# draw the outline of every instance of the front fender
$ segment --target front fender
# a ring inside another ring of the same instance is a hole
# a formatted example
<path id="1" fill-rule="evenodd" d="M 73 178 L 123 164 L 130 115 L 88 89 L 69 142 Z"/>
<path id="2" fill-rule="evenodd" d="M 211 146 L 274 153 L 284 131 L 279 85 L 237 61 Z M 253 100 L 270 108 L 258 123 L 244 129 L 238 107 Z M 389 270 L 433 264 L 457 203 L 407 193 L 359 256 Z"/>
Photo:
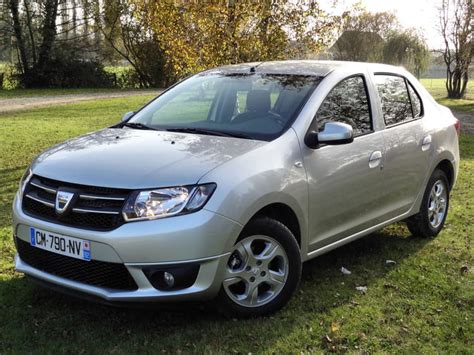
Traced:
<path id="1" fill-rule="evenodd" d="M 213 182 L 217 183 L 217 188 L 210 200 L 204 208 L 224 216 L 244 225 L 261 209 L 271 204 L 278 203 L 284 204 L 291 208 L 298 218 L 301 234 L 302 255 L 306 255 L 308 214 L 308 189 L 305 169 L 302 165 L 302 159 L 298 139 L 294 131 L 290 129 L 279 138 L 254 150 L 228 161 L 207 174 L 201 179 L 199 183 Z"/>

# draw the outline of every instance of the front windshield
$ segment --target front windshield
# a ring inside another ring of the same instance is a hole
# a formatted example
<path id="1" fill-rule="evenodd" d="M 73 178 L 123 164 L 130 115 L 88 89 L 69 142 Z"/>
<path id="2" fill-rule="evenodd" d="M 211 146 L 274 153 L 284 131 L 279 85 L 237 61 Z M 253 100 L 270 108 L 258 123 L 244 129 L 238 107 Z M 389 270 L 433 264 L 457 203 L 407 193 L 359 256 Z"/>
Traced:
<path id="1" fill-rule="evenodd" d="M 131 119 L 129 123 L 141 124 L 155 129 L 175 131 L 183 131 L 212 134 L 226 134 L 264 140 L 271 140 L 282 134 L 290 125 L 309 95 L 320 81 L 320 77 L 295 75 L 274 75 L 258 73 L 244 74 L 214 73 L 203 73 L 189 78 L 161 95 L 140 111 Z"/>

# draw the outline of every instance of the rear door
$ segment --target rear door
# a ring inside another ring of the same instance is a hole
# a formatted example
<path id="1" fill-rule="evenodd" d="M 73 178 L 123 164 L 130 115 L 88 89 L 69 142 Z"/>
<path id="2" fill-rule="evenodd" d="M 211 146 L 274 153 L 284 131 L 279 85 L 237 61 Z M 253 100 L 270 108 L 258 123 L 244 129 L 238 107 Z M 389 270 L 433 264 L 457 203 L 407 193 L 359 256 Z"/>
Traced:
<path id="1" fill-rule="evenodd" d="M 384 175 L 386 195 L 386 206 L 389 212 L 387 218 L 396 217 L 408 211 L 415 201 L 418 194 L 421 190 L 429 165 L 429 159 L 431 148 L 431 137 L 424 126 L 422 101 L 412 85 L 403 76 L 382 73 L 374 75 L 373 79 L 379 96 L 385 125 L 384 135 L 385 147 Z"/>
<path id="2" fill-rule="evenodd" d="M 380 221 L 384 199 L 382 162 L 384 151 L 383 131 L 375 131 L 366 79 L 365 75 L 361 74 L 345 78 L 333 87 L 320 106 L 313 121 L 312 128 L 316 125 L 319 132 L 324 128 L 324 124 L 331 121 L 347 123 L 353 127 L 355 137 L 353 142 L 345 145 L 326 145 L 314 150 L 305 149 L 304 164 L 308 173 L 309 196 L 309 252 L 374 225 Z"/>

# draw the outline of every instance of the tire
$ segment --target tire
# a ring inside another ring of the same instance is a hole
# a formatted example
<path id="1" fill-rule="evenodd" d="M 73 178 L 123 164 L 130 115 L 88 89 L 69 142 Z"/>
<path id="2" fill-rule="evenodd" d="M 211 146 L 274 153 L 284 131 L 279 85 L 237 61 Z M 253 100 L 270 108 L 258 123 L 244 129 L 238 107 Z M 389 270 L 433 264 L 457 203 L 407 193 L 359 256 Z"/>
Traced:
<path id="1" fill-rule="evenodd" d="M 225 314 L 231 317 L 245 318 L 262 316 L 270 314 L 280 309 L 286 305 L 297 288 L 300 281 L 302 267 L 300 251 L 295 237 L 287 227 L 274 219 L 264 217 L 255 219 L 249 222 L 242 232 L 237 241 L 226 265 L 226 272 L 219 295 L 220 303 L 220 310 Z"/>
<path id="2" fill-rule="evenodd" d="M 433 173 L 427 185 L 423 198 L 419 213 L 409 218 L 406 222 L 408 228 L 412 235 L 427 238 L 432 238 L 437 236 L 443 227 L 448 213 L 449 205 L 449 183 L 445 173 L 441 170 L 437 169 Z M 440 196 L 434 197 L 433 194 L 437 195 L 439 191 L 435 190 L 441 186 L 443 190 Z M 433 209 L 440 211 L 444 210 L 444 213 L 432 213 Z"/>

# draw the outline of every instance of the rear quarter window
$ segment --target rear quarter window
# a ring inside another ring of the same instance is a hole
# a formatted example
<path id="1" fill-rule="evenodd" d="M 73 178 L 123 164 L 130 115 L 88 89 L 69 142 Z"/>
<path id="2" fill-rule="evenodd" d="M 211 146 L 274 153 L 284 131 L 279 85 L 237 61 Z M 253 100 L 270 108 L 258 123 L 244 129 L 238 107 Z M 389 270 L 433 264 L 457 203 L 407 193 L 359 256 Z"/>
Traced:
<path id="1" fill-rule="evenodd" d="M 411 84 L 407 81 L 408 86 L 408 90 L 409 92 L 412 105 L 414 119 L 422 116 L 423 114 L 423 107 L 422 102 L 420 97 Z"/>
<path id="2" fill-rule="evenodd" d="M 375 74 L 375 83 L 380 98 L 385 124 L 389 126 L 395 125 L 413 120 L 422 116 L 422 103 L 420 98 L 412 86 L 408 83 L 406 79 L 400 76 Z"/>

